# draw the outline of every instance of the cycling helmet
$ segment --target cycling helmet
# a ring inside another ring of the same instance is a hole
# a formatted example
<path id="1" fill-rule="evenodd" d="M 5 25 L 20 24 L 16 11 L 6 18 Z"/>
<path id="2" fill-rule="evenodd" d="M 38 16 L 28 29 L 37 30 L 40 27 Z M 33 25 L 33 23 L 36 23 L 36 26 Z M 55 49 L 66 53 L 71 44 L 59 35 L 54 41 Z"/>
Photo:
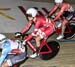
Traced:
<path id="1" fill-rule="evenodd" d="M 0 34 L 0 43 L 3 43 L 5 41 L 6 37 L 4 34 Z"/>
<path id="2" fill-rule="evenodd" d="M 64 1 L 62 0 L 55 0 L 55 3 L 62 3 Z"/>
<path id="3" fill-rule="evenodd" d="M 36 9 L 34 8 L 29 8 L 26 12 L 26 14 L 31 15 L 33 17 L 35 17 L 37 14 L 38 13 Z"/>

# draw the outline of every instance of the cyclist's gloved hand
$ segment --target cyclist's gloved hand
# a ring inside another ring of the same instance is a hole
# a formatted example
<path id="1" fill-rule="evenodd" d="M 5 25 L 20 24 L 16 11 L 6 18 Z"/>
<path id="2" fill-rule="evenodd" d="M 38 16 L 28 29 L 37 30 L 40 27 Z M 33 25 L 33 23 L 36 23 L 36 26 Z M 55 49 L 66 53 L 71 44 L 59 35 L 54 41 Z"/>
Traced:
<path id="1" fill-rule="evenodd" d="M 22 35 L 22 33 L 20 32 L 16 32 L 15 35 L 15 37 L 21 37 Z"/>
<path id="2" fill-rule="evenodd" d="M 26 41 L 25 39 L 22 43 L 22 45 L 26 45 Z"/>
<path id="3" fill-rule="evenodd" d="M 38 36 L 34 33 L 32 33 L 32 36 Z"/>
<path id="4" fill-rule="evenodd" d="M 47 18 L 54 19 L 55 17 L 55 15 L 47 15 Z"/>

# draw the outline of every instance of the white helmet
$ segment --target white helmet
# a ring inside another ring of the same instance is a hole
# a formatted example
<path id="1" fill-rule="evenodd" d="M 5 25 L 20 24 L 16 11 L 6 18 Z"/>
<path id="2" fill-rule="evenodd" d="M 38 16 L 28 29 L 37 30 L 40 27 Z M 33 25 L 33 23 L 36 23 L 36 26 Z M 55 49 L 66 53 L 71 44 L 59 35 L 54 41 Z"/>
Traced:
<path id="1" fill-rule="evenodd" d="M 64 1 L 62 0 L 55 0 L 55 3 L 62 3 Z"/>
<path id="2" fill-rule="evenodd" d="M 33 17 L 35 17 L 38 13 L 38 11 L 34 8 L 29 8 L 26 12 L 26 14 L 28 14 L 32 16 Z"/>
<path id="3" fill-rule="evenodd" d="M 2 34 L 0 34 L 0 44 L 3 44 L 1 43 L 5 42 L 6 36 Z"/>

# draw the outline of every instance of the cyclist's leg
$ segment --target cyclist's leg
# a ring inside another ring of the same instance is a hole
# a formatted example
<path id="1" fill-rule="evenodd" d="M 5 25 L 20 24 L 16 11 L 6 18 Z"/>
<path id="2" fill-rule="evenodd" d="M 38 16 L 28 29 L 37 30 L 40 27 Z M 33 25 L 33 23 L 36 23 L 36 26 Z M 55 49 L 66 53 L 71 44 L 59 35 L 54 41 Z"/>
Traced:
<path id="1" fill-rule="evenodd" d="M 66 26 L 67 22 L 68 23 L 67 19 L 63 18 L 62 22 L 62 26 L 61 33 L 57 38 L 57 40 L 62 39 L 64 37 L 64 33 Z"/>
<path id="2" fill-rule="evenodd" d="M 2 65 L 1 67 L 11 67 L 7 64 L 9 63 L 5 61 Z M 18 65 L 14 65 L 13 67 L 18 67 Z"/>
<path id="3" fill-rule="evenodd" d="M 0 67 L 10 67 L 6 61 L 2 64 L 2 66 Z"/>
<path id="4" fill-rule="evenodd" d="M 43 38 L 41 36 L 43 30 L 44 32 L 44 28 L 43 27 L 39 29 L 37 33 L 37 36 L 35 37 L 36 45 L 36 50 L 31 56 L 30 54 L 30 58 L 35 58 L 39 55 L 38 54 L 40 47 L 40 40 Z M 42 30 L 42 31 L 41 32 L 41 30 Z"/>
<path id="5" fill-rule="evenodd" d="M 10 58 L 14 57 L 14 55 L 11 55 L 11 54 L 7 56 L 3 64 L 2 63 L 2 67 L 10 67 L 7 61 L 6 60 Z"/>
<path id="6" fill-rule="evenodd" d="M 48 28 L 45 28 L 43 27 L 39 29 L 37 33 L 37 37 L 35 38 L 36 42 L 36 46 L 39 47 L 40 47 L 40 43 L 41 39 L 46 38 L 46 33 L 44 32 L 48 30 Z M 49 27 L 49 29 L 50 29 L 50 28 Z"/>
<path id="7" fill-rule="evenodd" d="M 65 19 L 63 19 L 62 28 L 62 32 L 61 32 L 63 36 L 64 34 L 64 30 L 65 32 L 66 24 L 69 22 Z"/>
<path id="8" fill-rule="evenodd" d="M 35 58 L 40 54 L 38 54 L 40 47 L 40 42 L 41 38 L 38 36 L 35 37 L 36 45 L 36 51 L 32 53 L 34 54 L 30 55 L 30 58 Z"/>
<path id="9" fill-rule="evenodd" d="M 38 54 L 40 47 L 40 42 L 41 38 L 38 34 L 35 38 L 36 44 L 36 51 L 32 53 L 34 54 L 30 55 L 30 58 L 35 58 L 39 55 Z"/>
<path id="10" fill-rule="evenodd" d="M 35 39 L 36 43 L 36 47 L 39 47 L 40 45 L 40 40 L 41 40 L 40 36 L 37 36 Z"/>
<path id="11" fill-rule="evenodd" d="M 15 55 L 10 58 L 7 59 L 7 61 L 5 61 L 4 65 L 5 67 L 9 67 L 14 65 L 22 61 L 26 58 L 26 54 L 24 53 L 16 55 Z"/>
<path id="12" fill-rule="evenodd" d="M 51 35 L 54 31 L 53 27 L 51 26 L 45 28 L 44 27 L 40 28 L 37 33 L 37 37 L 35 38 L 36 42 L 37 49 L 36 47 L 37 51 L 33 54 L 29 56 L 32 58 L 34 58 L 38 56 L 38 54 L 40 47 L 40 40 L 44 38 L 45 38 L 46 40 L 47 36 Z"/>

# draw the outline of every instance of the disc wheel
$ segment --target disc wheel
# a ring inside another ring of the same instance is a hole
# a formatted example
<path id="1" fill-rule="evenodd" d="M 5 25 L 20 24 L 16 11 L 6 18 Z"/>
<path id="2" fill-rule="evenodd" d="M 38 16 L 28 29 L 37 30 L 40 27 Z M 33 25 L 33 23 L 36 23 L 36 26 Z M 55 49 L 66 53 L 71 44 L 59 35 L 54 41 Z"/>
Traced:
<path id="1" fill-rule="evenodd" d="M 64 37 L 65 35 L 64 39 L 70 39 L 74 37 L 75 35 L 75 23 L 70 23 L 69 26 L 71 30 L 71 32 L 69 33 L 64 33 Z M 67 30 L 67 26 L 66 28 L 65 32 Z"/>
<path id="2" fill-rule="evenodd" d="M 48 41 L 48 45 L 52 50 L 52 52 L 47 54 L 41 54 L 39 55 L 42 60 L 48 60 L 54 57 L 58 54 L 60 47 L 59 43 L 55 41 L 50 41 L 49 43 Z M 48 51 L 47 47 L 45 45 L 41 48 L 40 52 Z"/>

